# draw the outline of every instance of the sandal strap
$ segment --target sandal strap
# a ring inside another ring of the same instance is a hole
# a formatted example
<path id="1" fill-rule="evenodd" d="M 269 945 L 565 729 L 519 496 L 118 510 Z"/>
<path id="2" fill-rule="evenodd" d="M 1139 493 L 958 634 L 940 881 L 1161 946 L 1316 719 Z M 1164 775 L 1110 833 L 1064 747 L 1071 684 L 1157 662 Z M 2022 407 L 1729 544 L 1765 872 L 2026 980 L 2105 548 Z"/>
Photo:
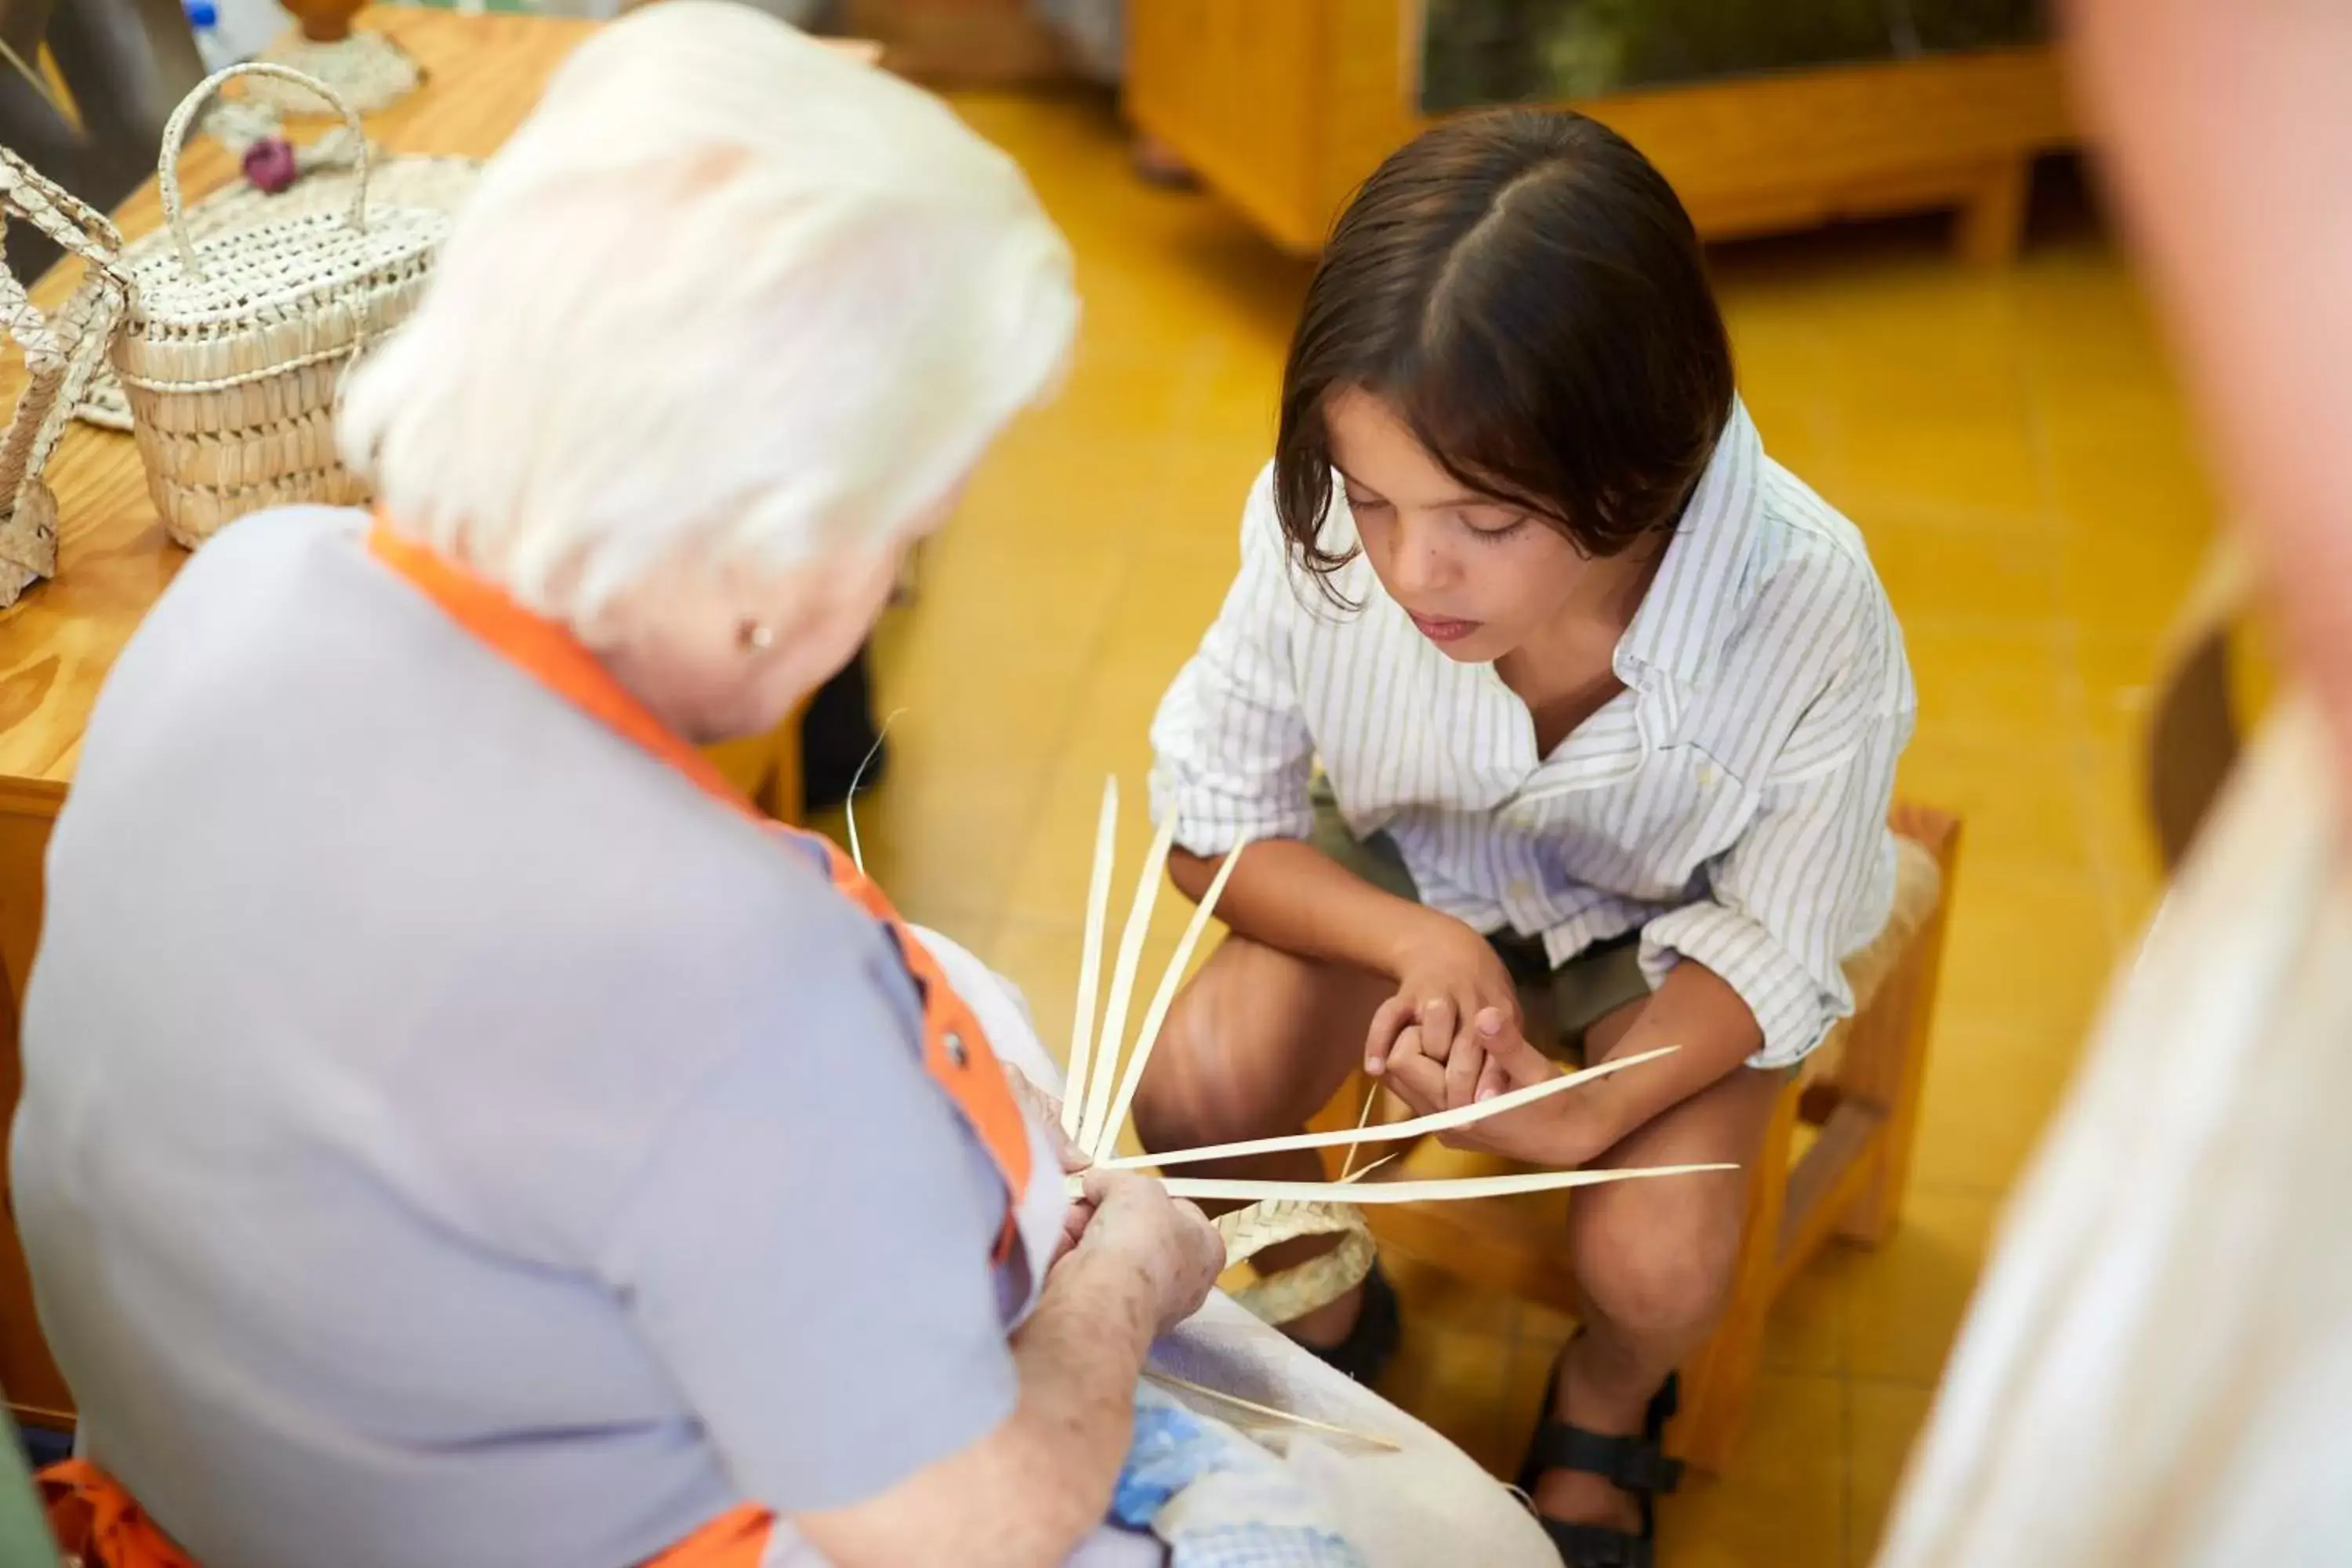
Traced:
<path id="1" fill-rule="evenodd" d="M 1663 1438 L 1665 1427 L 1678 1413 L 1680 1405 L 1678 1373 L 1669 1373 L 1664 1384 L 1653 1398 L 1645 1414 L 1645 1432 L 1654 1441 Z"/>
<path id="2" fill-rule="evenodd" d="M 1670 1493 L 1675 1489 L 1683 1471 L 1682 1462 L 1666 1457 L 1656 1441 L 1644 1436 L 1601 1435 L 1559 1422 L 1548 1421 L 1539 1428 L 1528 1452 L 1528 1468 L 1532 1473 L 1557 1468 L 1597 1475 L 1627 1490 L 1645 1494 Z"/>
<path id="3" fill-rule="evenodd" d="M 1610 1527 L 1588 1523 L 1569 1523 L 1538 1515 L 1544 1531 L 1559 1553 L 1564 1568 L 1654 1568 L 1654 1546 L 1650 1541 Z"/>

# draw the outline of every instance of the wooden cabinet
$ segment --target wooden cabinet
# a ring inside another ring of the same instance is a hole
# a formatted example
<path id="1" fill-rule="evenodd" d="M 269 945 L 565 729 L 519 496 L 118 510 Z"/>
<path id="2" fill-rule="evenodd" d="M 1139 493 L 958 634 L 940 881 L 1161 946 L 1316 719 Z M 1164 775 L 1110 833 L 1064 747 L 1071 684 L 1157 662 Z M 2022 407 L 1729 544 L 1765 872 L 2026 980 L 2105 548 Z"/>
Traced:
<path id="1" fill-rule="evenodd" d="M 1956 242 L 1970 260 L 1997 264 L 2015 253 L 2033 157 L 2067 145 L 2073 135 L 2057 51 L 2032 47 L 1827 68 L 1615 95 L 1574 104 L 1632 139 L 1671 179 L 1706 238 L 1727 238 L 1906 210 L 1957 208 Z M 1415 0 L 1131 0 L 1128 109 L 1139 127 L 1168 143 L 1279 246 L 1304 254 L 1315 251 L 1349 194 L 1390 153 L 1431 121 L 1418 110 Z"/>

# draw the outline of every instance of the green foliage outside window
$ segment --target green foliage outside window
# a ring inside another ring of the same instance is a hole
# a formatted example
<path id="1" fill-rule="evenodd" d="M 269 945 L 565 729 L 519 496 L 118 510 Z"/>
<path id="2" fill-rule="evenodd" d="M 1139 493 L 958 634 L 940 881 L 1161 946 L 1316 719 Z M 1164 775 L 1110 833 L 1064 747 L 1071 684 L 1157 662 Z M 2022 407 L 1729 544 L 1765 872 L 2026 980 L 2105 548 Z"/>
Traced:
<path id="1" fill-rule="evenodd" d="M 1432 111 L 1499 101 L 1591 98 L 1619 90 L 2040 41 L 2049 35 L 2046 0 L 1424 0 L 1423 104 Z"/>

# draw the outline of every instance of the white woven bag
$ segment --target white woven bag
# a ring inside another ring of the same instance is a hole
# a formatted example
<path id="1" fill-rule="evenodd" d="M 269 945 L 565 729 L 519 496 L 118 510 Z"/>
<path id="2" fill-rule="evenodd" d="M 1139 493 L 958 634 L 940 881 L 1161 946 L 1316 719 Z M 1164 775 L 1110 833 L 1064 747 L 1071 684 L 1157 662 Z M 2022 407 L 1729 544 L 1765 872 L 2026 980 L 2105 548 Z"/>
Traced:
<path id="1" fill-rule="evenodd" d="M 157 179 L 173 249 L 125 258 L 132 295 L 114 355 L 154 503 L 174 538 L 192 547 L 239 515 L 290 501 L 351 505 L 366 500 L 366 484 L 338 461 L 332 425 L 337 391 L 352 361 L 408 317 L 423 293 L 436 251 L 449 229 L 446 212 L 368 206 L 369 151 L 355 113 L 322 84 L 283 67 L 254 62 L 216 72 L 182 102 L 166 126 Z M 342 114 L 358 152 L 358 175 L 348 211 L 277 215 L 196 237 L 183 210 L 175 164 L 195 115 L 222 84 L 243 74 L 273 77 L 308 86 Z"/>

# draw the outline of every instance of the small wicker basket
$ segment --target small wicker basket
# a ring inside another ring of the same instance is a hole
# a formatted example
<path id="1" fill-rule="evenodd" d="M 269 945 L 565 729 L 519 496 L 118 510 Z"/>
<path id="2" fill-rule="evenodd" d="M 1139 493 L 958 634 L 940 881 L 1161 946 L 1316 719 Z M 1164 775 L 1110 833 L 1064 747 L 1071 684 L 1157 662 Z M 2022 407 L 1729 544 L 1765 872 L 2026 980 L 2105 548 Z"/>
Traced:
<path id="1" fill-rule="evenodd" d="M 323 85 L 283 67 L 254 62 L 216 72 L 178 107 L 165 128 L 157 176 L 173 251 L 127 258 L 132 298 L 113 354 L 155 505 L 174 538 L 192 548 L 235 518 L 269 506 L 305 501 L 352 505 L 367 499 L 365 482 L 341 466 L 334 440 L 334 407 L 341 379 L 358 355 L 402 322 L 419 300 L 450 219 L 445 212 L 406 208 L 368 210 L 368 148 L 352 110 Z M 226 81 L 244 74 L 272 77 L 306 85 L 342 114 L 358 152 L 358 174 L 348 213 L 303 212 L 194 237 L 182 206 L 175 164 L 197 111 Z"/>

